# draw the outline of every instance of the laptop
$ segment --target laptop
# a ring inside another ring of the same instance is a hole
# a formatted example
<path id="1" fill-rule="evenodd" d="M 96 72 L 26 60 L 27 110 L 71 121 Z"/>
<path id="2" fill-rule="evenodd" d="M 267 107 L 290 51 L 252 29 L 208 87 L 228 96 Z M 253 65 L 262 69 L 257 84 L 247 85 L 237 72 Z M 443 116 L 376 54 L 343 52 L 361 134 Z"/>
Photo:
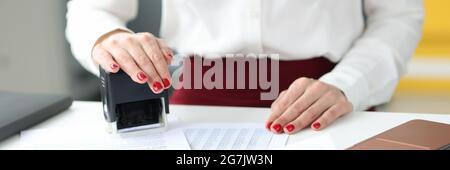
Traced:
<path id="1" fill-rule="evenodd" d="M 39 123 L 65 110 L 70 107 L 72 103 L 72 99 L 68 96 L 63 95 L 47 94 L 35 94 L 14 92 L 10 92 L 0 91 L 0 141 L 20 132 L 20 131 L 30 127 Z"/>

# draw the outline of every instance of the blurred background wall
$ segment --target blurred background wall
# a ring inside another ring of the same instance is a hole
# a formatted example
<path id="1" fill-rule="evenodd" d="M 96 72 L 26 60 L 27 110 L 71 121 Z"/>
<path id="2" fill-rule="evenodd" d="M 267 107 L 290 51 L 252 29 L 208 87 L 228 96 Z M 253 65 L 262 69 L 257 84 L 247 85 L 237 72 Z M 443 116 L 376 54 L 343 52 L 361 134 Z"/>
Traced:
<path id="1" fill-rule="evenodd" d="M 65 17 L 67 0 L 0 0 L 0 90 L 31 92 L 56 93 L 71 94 L 75 100 L 100 100 L 98 87 L 99 83 L 96 77 L 85 71 L 73 57 L 68 44 L 65 38 L 65 25 L 66 21 Z M 158 36 L 161 11 L 161 0 L 140 0 L 141 10 L 137 18 L 128 24 L 132 30 L 151 32 Z"/>
<path id="2" fill-rule="evenodd" d="M 426 13 L 423 35 L 422 39 L 410 64 L 406 74 L 400 82 L 393 99 L 389 104 L 384 106 L 383 109 L 391 111 L 414 112 L 423 112 L 450 113 L 450 1 L 440 0 L 424 0 Z"/>
<path id="3" fill-rule="evenodd" d="M 71 94 L 75 100 L 99 100 L 98 82 L 97 78 L 82 69 L 73 57 L 64 36 L 66 6 L 67 0 L 0 0 L 0 90 L 35 92 L 46 92 Z M 425 0 L 426 16 L 423 38 L 405 76 L 401 81 L 391 103 L 380 107 L 381 110 L 389 111 L 414 112 L 450 113 L 450 1 L 438 0 Z M 138 16 L 135 20 L 129 23 L 129 27 L 137 32 L 146 31 L 158 35 L 161 9 L 161 0 L 140 0 L 140 8 Z"/>

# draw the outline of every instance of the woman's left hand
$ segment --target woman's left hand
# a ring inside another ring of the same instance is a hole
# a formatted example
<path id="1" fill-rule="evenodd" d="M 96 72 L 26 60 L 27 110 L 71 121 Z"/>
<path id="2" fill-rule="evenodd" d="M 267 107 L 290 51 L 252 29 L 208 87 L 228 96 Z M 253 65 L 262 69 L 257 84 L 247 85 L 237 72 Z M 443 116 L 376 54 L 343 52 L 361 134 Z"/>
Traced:
<path id="1" fill-rule="evenodd" d="M 335 120 L 341 116 L 346 114 L 352 112 L 353 108 L 352 104 L 347 99 L 345 95 L 336 87 L 313 79 L 305 78 L 299 78 L 291 84 L 288 89 L 280 93 L 279 97 L 274 101 L 271 107 L 272 112 L 266 123 L 266 128 L 275 133 L 281 133 L 283 132 L 289 134 L 295 133 L 304 128 L 310 126 L 315 130 L 320 130 L 330 125 Z"/>

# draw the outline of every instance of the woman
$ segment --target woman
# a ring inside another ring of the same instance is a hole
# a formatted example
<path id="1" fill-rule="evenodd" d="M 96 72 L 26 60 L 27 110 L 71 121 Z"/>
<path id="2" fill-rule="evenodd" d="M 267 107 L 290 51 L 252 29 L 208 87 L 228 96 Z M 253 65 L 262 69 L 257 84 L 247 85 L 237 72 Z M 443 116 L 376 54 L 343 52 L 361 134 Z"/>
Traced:
<path id="1" fill-rule="evenodd" d="M 361 111 L 389 101 L 397 83 L 420 38 L 423 18 L 423 5 L 421 0 L 347 0 L 337 1 L 315 0 L 215 0 L 163 0 L 162 9 L 161 38 L 148 33 L 136 33 L 126 28 L 126 23 L 137 15 L 137 0 L 73 0 L 68 3 L 67 24 L 67 36 L 75 56 L 85 68 L 96 74 L 99 66 L 110 72 L 124 71 L 137 83 L 148 83 L 153 92 L 157 93 L 170 87 L 173 81 L 167 67 L 173 57 L 172 47 L 181 54 L 191 55 L 199 52 L 205 60 L 209 60 L 208 54 L 216 54 L 223 55 L 231 53 L 278 54 L 278 58 L 269 58 L 279 62 L 279 96 L 274 100 L 259 100 L 258 95 L 264 88 L 249 89 L 181 89 L 176 91 L 171 99 L 171 103 L 252 106 L 271 106 L 272 112 L 268 118 L 266 126 L 271 132 L 291 134 L 310 126 L 316 130 L 324 129 L 339 117 L 354 111 Z"/>

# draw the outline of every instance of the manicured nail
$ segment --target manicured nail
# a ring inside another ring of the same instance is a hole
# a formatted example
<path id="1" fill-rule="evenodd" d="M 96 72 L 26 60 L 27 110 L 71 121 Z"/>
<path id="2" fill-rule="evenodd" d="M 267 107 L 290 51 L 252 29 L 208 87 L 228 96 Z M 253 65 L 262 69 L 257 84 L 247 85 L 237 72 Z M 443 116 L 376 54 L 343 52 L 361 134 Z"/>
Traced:
<path id="1" fill-rule="evenodd" d="M 137 74 L 137 78 L 141 81 L 145 81 L 147 78 L 147 77 L 144 73 L 140 72 Z"/>
<path id="2" fill-rule="evenodd" d="M 280 132 L 281 130 L 281 125 L 279 124 L 277 124 L 272 127 L 276 132 Z"/>
<path id="3" fill-rule="evenodd" d="M 170 85 L 171 84 L 169 80 L 167 79 L 163 79 L 163 82 L 164 88 L 168 88 Z"/>
<path id="4" fill-rule="evenodd" d="M 167 55 L 167 57 L 171 58 L 172 60 L 173 56 L 172 52 L 169 52 L 165 55 Z"/>
<path id="5" fill-rule="evenodd" d="M 152 87 L 154 91 L 155 92 L 160 92 L 162 89 L 163 88 L 160 82 L 156 82 L 154 83 L 153 83 Z"/>
<path id="6" fill-rule="evenodd" d="M 269 122 L 266 124 L 266 128 L 269 129 L 270 129 L 271 126 L 273 122 Z"/>
<path id="7" fill-rule="evenodd" d="M 316 122 L 312 124 L 313 128 L 318 129 L 322 126 L 321 125 L 319 122 Z"/>
<path id="8" fill-rule="evenodd" d="M 288 132 L 292 132 L 295 128 L 295 126 L 291 124 L 290 124 L 285 127 L 285 128 Z"/>
<path id="9" fill-rule="evenodd" d="M 117 64 L 113 63 L 110 65 L 111 69 L 115 69 L 119 66 Z"/>

